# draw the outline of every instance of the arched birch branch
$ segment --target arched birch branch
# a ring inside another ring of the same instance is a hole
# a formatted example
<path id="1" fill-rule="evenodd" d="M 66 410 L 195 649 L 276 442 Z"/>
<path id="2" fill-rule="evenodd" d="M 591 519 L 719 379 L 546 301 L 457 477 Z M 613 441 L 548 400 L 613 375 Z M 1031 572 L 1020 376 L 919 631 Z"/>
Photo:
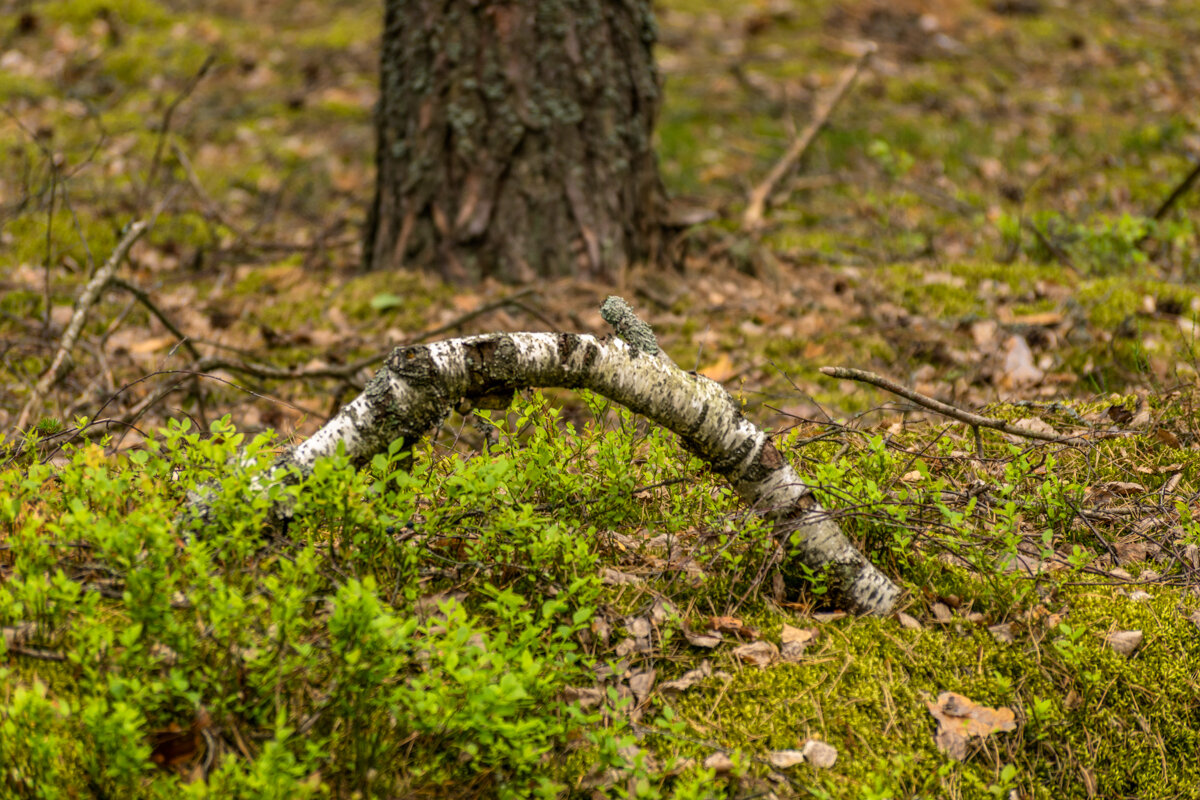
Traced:
<path id="1" fill-rule="evenodd" d="M 832 601 L 858 613 L 889 613 L 895 604 L 900 590 L 853 546 L 763 431 L 744 417 L 734 399 L 718 384 L 617 338 L 599 339 L 589 335 L 562 333 L 509 333 L 472 336 L 395 349 L 361 393 L 317 433 L 282 457 L 280 468 L 294 467 L 308 475 L 317 461 L 335 454 L 341 445 L 355 462 L 365 463 L 400 437 L 412 443 L 436 429 L 461 400 L 480 402 L 497 396 L 510 398 L 517 389 L 549 387 L 588 389 L 623 405 L 678 434 L 686 447 L 727 479 L 741 498 L 774 524 L 774 535 L 801 563 L 828 576 Z"/>

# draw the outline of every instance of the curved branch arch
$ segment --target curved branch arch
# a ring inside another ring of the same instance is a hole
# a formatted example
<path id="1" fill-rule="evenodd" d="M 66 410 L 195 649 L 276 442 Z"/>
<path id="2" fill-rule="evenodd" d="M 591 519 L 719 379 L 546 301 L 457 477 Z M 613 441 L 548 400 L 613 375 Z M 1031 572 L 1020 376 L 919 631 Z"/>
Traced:
<path id="1" fill-rule="evenodd" d="M 365 462 L 399 438 L 416 441 L 437 427 L 460 401 L 512 395 L 517 389 L 550 387 L 585 388 L 623 405 L 678 434 L 685 446 L 726 478 L 741 498 L 774 524 L 773 534 L 799 561 L 813 570 L 827 570 L 833 602 L 858 613 L 889 613 L 901 591 L 853 546 L 763 430 L 746 419 L 732 397 L 718 384 L 701 375 L 685 372 L 666 358 L 635 347 L 618 338 L 599 339 L 585 334 L 527 332 L 479 335 L 395 349 L 361 393 L 318 432 L 284 456 L 282 466 L 293 465 L 306 475 L 319 459 L 335 454 L 340 444 L 354 461 Z"/>

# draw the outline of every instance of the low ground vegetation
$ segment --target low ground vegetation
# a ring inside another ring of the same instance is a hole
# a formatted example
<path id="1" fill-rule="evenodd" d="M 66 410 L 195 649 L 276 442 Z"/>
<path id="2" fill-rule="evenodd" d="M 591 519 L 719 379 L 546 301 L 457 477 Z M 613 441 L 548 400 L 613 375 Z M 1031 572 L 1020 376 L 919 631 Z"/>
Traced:
<path id="1" fill-rule="evenodd" d="M 673 439 L 595 398 L 585 398 L 592 421 L 578 429 L 537 393 L 505 414 L 488 414 L 499 435 L 488 451 L 465 455 L 435 444 L 378 457 L 364 470 L 336 458 L 295 488 L 296 514 L 285 530 L 264 529 L 270 499 L 251 487 L 276 453 L 269 435 L 249 440 L 223 419 L 204 432 L 176 422 L 134 451 L 113 459 L 99 444 L 70 445 L 46 463 L 55 438 L 34 443 L 3 471 L 4 583 L 0 596 L 7 659 L 0 754 L 7 789 L 23 796 L 438 796 L 449 791 L 484 796 L 741 796 L 762 791 L 829 797 L 972 796 L 1087 797 L 1089 786 L 1129 797 L 1173 796 L 1196 780 L 1195 664 L 1200 663 L 1196 579 L 1200 523 L 1193 518 L 1196 472 L 1156 432 L 1195 436 L 1195 414 L 1153 408 L 1147 429 L 1094 434 L 1072 446 L 1034 448 L 984 433 L 982 454 L 962 425 L 918 424 L 887 434 L 803 423 L 780 435 L 782 451 L 809 464 L 823 499 L 877 560 L 904 583 L 910 599 L 900 617 L 867 620 L 822 612 L 822 576 L 780 573 L 759 521 Z M 970 740 L 956 757 L 940 748 L 928 704 L 947 690 L 1013 715 L 1015 727 Z M 836 764 L 773 768 L 771 758 L 816 740 L 837 749 Z M 180 522 L 187 491 L 208 484 L 218 499 L 206 524 Z M 1108 419 L 1113 404 L 1053 412 Z M 1126 460 L 1144 469 L 1140 485 L 1119 480 Z M 1137 631 L 1132 651 L 1116 646 L 1122 633 Z"/>
<path id="2" fill-rule="evenodd" d="M 716 213 L 671 244 L 676 270 L 633 270 L 615 287 L 559 282 L 528 291 L 445 286 L 418 274 L 361 274 L 357 231 L 369 196 L 379 4 L 217 3 L 54 0 L 0 11 L 0 430 L 0 795 L 23 797 L 825 797 L 1170 798 L 1199 796 L 1200 506 L 1195 194 L 1165 204 L 1195 158 L 1200 24 L 1194 3 L 771 3 L 671 0 L 660 9 L 665 100 L 658 141 L 665 177 L 682 206 Z M 885 619 L 844 617 L 825 606 L 825 576 L 785 571 L 757 516 L 668 435 L 593 396 L 528 393 L 510 409 L 454 419 L 431 441 L 358 467 L 335 458 L 295 487 L 296 514 L 285 529 L 266 524 L 271 496 L 251 489 L 280 451 L 355 394 L 391 346 L 464 331 L 539 329 L 603 332 L 598 301 L 615 289 L 640 305 L 672 359 L 722 382 L 805 475 L 854 541 L 907 591 L 902 613 Z M 753 236 L 738 226 L 749 177 L 763 174 L 866 37 L 880 48 Z M 134 219 L 161 212 L 118 275 L 144 295 L 111 285 L 91 312 L 64 373 L 30 418 L 31 432 L 11 430 L 61 340 L 80 290 Z M 1051 444 L 966 428 L 868 386 L 820 377 L 831 363 L 876 370 L 949 402 L 1070 438 Z M 215 492 L 214 514 L 202 524 L 186 516 L 189 491 Z"/>

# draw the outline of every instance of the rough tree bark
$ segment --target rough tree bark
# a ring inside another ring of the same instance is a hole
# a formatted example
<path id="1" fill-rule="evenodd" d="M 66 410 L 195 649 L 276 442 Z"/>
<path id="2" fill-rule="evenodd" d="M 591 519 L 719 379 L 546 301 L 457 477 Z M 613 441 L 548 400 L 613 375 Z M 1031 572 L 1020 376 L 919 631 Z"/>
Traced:
<path id="1" fill-rule="evenodd" d="M 606 278 L 629 262 L 652 256 L 663 192 L 650 139 L 659 104 L 659 83 L 651 51 L 656 31 L 649 0 L 386 0 L 381 69 L 381 97 L 377 118 L 377 193 L 368 217 L 365 258 L 368 269 L 413 266 L 437 270 L 450 279 L 473 280 L 489 275 L 511 282 L 561 275 Z"/>
<path id="2" fill-rule="evenodd" d="M 316 461 L 334 455 L 342 445 L 349 457 L 364 464 L 398 438 L 413 442 L 435 430 L 460 402 L 511 396 L 516 390 L 529 387 L 586 388 L 620 403 L 677 433 L 687 448 L 710 463 L 749 504 L 773 523 L 775 536 L 801 563 L 828 576 L 831 600 L 859 613 L 887 613 L 894 607 L 900 590 L 854 547 L 772 443 L 769 436 L 742 415 L 738 404 L 720 385 L 703 376 L 683 371 L 658 350 L 652 331 L 618 298 L 610 298 L 602 313 L 623 338 L 601 340 L 589 335 L 561 333 L 522 333 L 481 335 L 395 349 L 361 394 L 312 437 L 281 458 L 277 476 L 295 467 L 301 475 L 310 473 Z"/>

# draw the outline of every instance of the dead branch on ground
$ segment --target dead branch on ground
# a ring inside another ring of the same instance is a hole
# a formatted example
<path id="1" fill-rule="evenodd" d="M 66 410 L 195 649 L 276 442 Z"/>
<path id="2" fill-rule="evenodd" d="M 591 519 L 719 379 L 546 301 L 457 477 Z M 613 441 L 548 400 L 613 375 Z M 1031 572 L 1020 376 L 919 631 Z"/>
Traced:
<path id="1" fill-rule="evenodd" d="M 1007 434 L 1020 437 L 1057 443 L 1078 444 L 1081 436 L 1063 436 L 1030 429 L 1000 419 L 982 416 L 955 407 L 901 385 L 885 377 L 863 370 L 840 367 L 823 367 L 819 370 L 824 374 L 836 378 L 868 383 L 905 398 L 923 407 L 966 424 L 975 430 L 977 441 L 979 428 L 995 429 Z"/>
<path id="2" fill-rule="evenodd" d="M 836 84 L 827 95 L 819 100 L 814 110 L 813 120 L 792 143 L 764 180 L 751 190 L 742 221 L 743 230 L 752 231 L 762 228 L 766 208 L 776 188 L 790 172 L 807 151 L 817 136 L 827 123 L 832 113 L 848 92 L 876 49 L 874 43 L 868 43 L 863 49 L 855 63 L 844 71 Z"/>
<path id="3" fill-rule="evenodd" d="M 495 400 L 509 401 L 519 389 L 550 387 L 588 389 L 621 404 L 678 434 L 688 450 L 709 462 L 756 511 L 773 524 L 773 535 L 787 557 L 828 578 L 831 601 L 861 613 L 889 613 L 899 599 L 900 589 L 858 551 L 772 442 L 770 436 L 744 417 L 739 404 L 720 385 L 639 347 L 646 337 L 596 339 L 592 335 L 548 332 L 480 335 L 394 349 L 362 393 L 313 436 L 284 455 L 264 482 L 292 481 L 311 472 L 317 462 L 341 451 L 361 465 L 399 439 L 409 446 L 438 428 L 463 401 L 492 408 Z M 208 498 L 201 493 L 194 496 L 183 524 L 201 523 L 209 517 Z M 630 314 L 609 313 L 609 323 L 621 332 L 638 330 Z M 274 508 L 274 518 L 284 523 L 292 513 L 283 500 Z M 609 304 L 609 312 L 620 312 L 620 305 Z"/>
<path id="4" fill-rule="evenodd" d="M 1200 176 L 1200 161 L 1198 161 L 1184 179 L 1176 185 L 1169 195 L 1161 204 L 1151 217 L 1156 221 L 1161 221 L 1173 207 L 1178 200 L 1187 192 Z"/>
<path id="5" fill-rule="evenodd" d="M 84 287 L 76 304 L 76 309 L 61 340 L 50 367 L 39 380 L 19 415 L 15 426 L 18 431 L 24 428 L 35 405 L 44 397 L 60 376 L 64 365 L 81 332 L 88 313 L 98 300 L 120 264 L 128 254 L 132 247 L 150 227 L 153 221 L 139 220 L 129 225 L 107 261 L 97 271 Z"/>

